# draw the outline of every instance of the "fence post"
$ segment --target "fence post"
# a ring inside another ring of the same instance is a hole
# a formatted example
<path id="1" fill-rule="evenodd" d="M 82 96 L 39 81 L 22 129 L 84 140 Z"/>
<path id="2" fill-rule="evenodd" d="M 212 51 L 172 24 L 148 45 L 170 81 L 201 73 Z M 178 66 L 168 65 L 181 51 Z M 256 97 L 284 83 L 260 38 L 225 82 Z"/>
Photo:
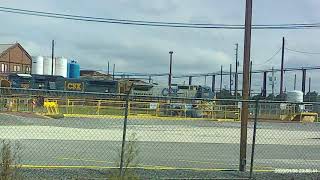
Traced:
<path id="1" fill-rule="evenodd" d="M 228 119 L 227 118 L 227 111 L 226 113 L 227 109 L 226 105 L 224 105 L 224 120 Z"/>
<path id="2" fill-rule="evenodd" d="M 74 102 L 71 102 L 71 109 L 72 113 L 71 111 L 72 115 L 74 112 Z"/>
<path id="3" fill-rule="evenodd" d="M 155 114 L 156 112 L 156 117 L 160 116 L 159 115 L 159 113 L 160 109 L 159 111 L 160 107 L 160 102 L 158 102 L 156 107 Z"/>
<path id="4" fill-rule="evenodd" d="M 132 89 L 134 85 L 132 82 L 132 85 L 131 85 L 129 90 L 126 95 L 125 113 L 124 116 L 123 133 L 122 144 L 121 148 L 120 163 L 120 170 L 119 168 L 120 172 L 119 173 L 120 177 L 123 177 L 124 173 L 123 169 L 124 159 L 125 144 L 126 138 L 127 122 L 128 113 L 129 105 L 129 96 Z"/>
<path id="5" fill-rule="evenodd" d="M 131 105 L 132 104 L 128 101 L 127 109 L 128 113 L 126 114 L 130 115 L 131 111 L 131 107 L 130 109 Z"/>
<path id="6" fill-rule="evenodd" d="M 20 101 L 18 97 L 16 100 L 16 111 L 19 112 L 19 105 Z"/>
<path id="7" fill-rule="evenodd" d="M 101 100 L 98 100 L 97 109 L 97 114 L 100 115 L 100 108 Z"/>
<path id="8" fill-rule="evenodd" d="M 211 107 L 211 119 L 213 119 L 213 118 L 214 114 L 213 116 L 214 107 L 212 106 L 214 106 L 212 102 Z"/>
<path id="9" fill-rule="evenodd" d="M 253 134 L 252 145 L 251 157 L 250 170 L 250 179 L 252 178 L 253 172 L 254 155 L 255 151 L 256 134 L 256 130 L 258 115 L 259 104 L 259 100 L 256 100 L 255 103 L 255 107 L 254 122 Z"/>
<path id="10" fill-rule="evenodd" d="M 187 118 L 187 105 L 188 104 L 184 103 L 184 118 Z"/>
<path id="11" fill-rule="evenodd" d="M 69 99 L 67 97 L 66 106 L 66 113 L 69 114 Z"/>

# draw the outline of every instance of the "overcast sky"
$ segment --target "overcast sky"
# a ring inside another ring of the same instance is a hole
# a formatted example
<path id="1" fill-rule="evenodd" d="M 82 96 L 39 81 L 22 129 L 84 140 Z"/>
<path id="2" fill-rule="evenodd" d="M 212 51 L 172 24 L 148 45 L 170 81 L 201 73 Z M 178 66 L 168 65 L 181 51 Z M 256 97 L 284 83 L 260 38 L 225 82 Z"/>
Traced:
<path id="1" fill-rule="evenodd" d="M 12 43 L 17 41 L 21 43 L 31 55 L 50 55 L 51 39 L 56 39 L 56 55 L 78 60 L 83 69 L 93 69 L 106 70 L 108 59 L 112 64 L 116 63 L 116 71 L 127 72 L 158 73 L 166 73 L 168 69 L 169 51 L 174 51 L 174 74 L 218 72 L 222 64 L 225 70 L 229 70 L 229 64 L 235 62 L 235 43 L 239 43 L 239 58 L 242 65 L 243 43 L 244 30 L 189 29 L 175 28 L 134 26 L 75 21 L 11 14 L 0 12 L 1 19 L 0 38 L 0 43 Z M 244 24 L 244 14 L 245 0 L 126 0 L 94 0 L 90 1 L 86 0 L 68 1 L 64 0 L 30 0 L 26 1 L 10 0 L 0 0 L 0 6 L 33 10 L 80 15 L 124 19 L 196 23 L 211 23 Z M 267 64 L 263 63 L 269 58 L 281 47 L 282 36 L 286 36 L 286 47 L 303 51 L 320 52 L 319 29 L 311 30 L 252 30 L 252 58 L 255 69 L 279 68 L 281 57 L 280 53 Z M 319 22 L 320 16 L 320 0 L 283 0 L 277 1 L 253 0 L 253 24 L 311 23 Z M 285 58 L 286 67 L 309 66 L 318 65 L 320 55 L 308 55 L 290 52 L 286 51 Z M 285 84 L 288 90 L 293 88 L 293 79 L 294 73 L 286 73 L 286 79 Z M 262 76 L 258 75 L 253 78 L 253 85 L 255 89 L 260 89 Z M 317 72 L 310 72 L 313 81 L 312 90 L 317 90 L 320 86 L 316 86 L 316 80 L 320 80 L 317 76 Z M 300 88 L 301 72 L 297 72 L 298 78 L 298 88 Z M 203 78 L 197 78 L 198 83 L 204 83 Z M 226 86 L 228 81 L 226 76 L 224 82 Z M 173 80 L 178 82 L 187 81 L 183 80 Z M 207 84 L 212 80 L 208 78 Z"/>

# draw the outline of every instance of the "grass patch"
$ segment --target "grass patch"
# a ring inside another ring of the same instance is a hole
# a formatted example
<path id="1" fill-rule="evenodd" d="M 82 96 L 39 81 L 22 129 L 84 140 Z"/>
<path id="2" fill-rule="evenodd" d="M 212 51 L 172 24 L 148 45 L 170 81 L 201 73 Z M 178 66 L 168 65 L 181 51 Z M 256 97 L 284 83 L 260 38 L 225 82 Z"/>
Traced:
<path id="1" fill-rule="evenodd" d="M 0 174 L 0 178 L 1 180 L 5 180 L 22 179 L 22 177 L 18 172 L 19 167 L 20 169 L 20 165 L 18 163 L 20 159 L 19 154 L 19 153 L 21 149 L 19 144 L 11 145 L 13 144 L 9 141 L 7 141 L 3 140 L 1 143 L 2 147 L 1 148 L 1 155 Z"/>
<path id="2" fill-rule="evenodd" d="M 135 133 L 133 133 L 129 136 L 124 149 L 123 168 L 122 177 L 120 174 L 120 169 L 116 169 L 109 175 L 108 179 L 117 180 L 136 180 L 140 179 L 138 175 L 134 172 L 134 169 L 129 168 L 131 167 L 135 167 L 138 162 L 137 163 L 137 159 L 139 152 L 138 146 L 137 142 L 138 140 Z M 120 162 L 116 165 L 120 168 L 121 149 L 117 151 L 120 152 L 118 158 L 117 162 Z"/>
<path id="3" fill-rule="evenodd" d="M 45 115 L 45 116 L 55 119 L 59 119 L 64 118 L 64 115 L 62 114 L 55 114 L 51 115 Z"/>

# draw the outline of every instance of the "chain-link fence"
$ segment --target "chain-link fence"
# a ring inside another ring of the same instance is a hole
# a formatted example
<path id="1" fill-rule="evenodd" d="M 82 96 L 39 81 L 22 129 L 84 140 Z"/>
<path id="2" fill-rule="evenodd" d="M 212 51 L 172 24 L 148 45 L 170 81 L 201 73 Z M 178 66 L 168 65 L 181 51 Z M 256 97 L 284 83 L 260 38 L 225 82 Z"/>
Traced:
<path id="1" fill-rule="evenodd" d="M 6 96 L 1 99 L 0 133 L 3 140 L 2 145 L 2 176 L 16 172 L 16 176 L 24 177 L 32 179 L 58 178 L 117 178 L 121 176 L 132 178 L 150 179 L 159 178 L 255 178 L 259 179 L 300 177 L 301 178 L 318 177 L 320 168 L 319 141 L 319 132 L 317 103 L 298 103 L 267 101 L 249 101 L 249 111 L 247 144 L 247 172 L 239 172 L 240 130 L 241 100 L 219 100 L 164 98 L 148 98 L 132 96 L 117 98 L 70 98 L 66 96 L 60 98 L 24 97 L 10 97 Z"/>
<path id="2" fill-rule="evenodd" d="M 256 125 L 256 136 L 254 158 L 254 175 L 258 175 L 259 178 L 270 179 L 270 178 L 299 179 L 316 179 L 320 177 L 319 171 L 320 165 L 320 155 L 319 151 L 320 147 L 319 139 L 320 135 L 320 127 L 318 123 L 318 116 L 317 111 L 318 103 L 296 103 L 274 102 L 266 102 L 260 101 L 258 103 Z M 263 107 L 271 105 L 278 107 L 278 111 L 286 111 L 286 113 L 280 116 L 280 120 L 276 121 L 271 121 L 268 119 L 263 118 Z M 260 171 L 261 167 L 265 167 L 266 171 Z"/>

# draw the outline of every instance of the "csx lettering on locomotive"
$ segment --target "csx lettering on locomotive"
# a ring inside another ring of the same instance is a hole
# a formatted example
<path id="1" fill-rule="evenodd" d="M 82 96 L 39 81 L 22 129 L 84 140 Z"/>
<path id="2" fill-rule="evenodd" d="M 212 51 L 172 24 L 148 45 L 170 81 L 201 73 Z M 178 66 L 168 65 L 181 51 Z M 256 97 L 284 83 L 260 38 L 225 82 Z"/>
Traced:
<path id="1" fill-rule="evenodd" d="M 67 83 L 67 86 L 66 86 L 68 90 L 74 90 L 81 91 L 82 89 L 82 83 Z"/>

